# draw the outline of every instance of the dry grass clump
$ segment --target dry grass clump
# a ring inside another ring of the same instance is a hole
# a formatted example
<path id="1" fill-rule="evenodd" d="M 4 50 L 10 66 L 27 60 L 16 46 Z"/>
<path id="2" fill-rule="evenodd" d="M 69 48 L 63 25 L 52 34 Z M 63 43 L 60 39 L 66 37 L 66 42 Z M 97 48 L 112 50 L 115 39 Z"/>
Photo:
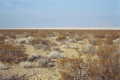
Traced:
<path id="1" fill-rule="evenodd" d="M 23 53 L 25 52 L 25 50 L 23 46 L 19 46 L 7 45 L 1 45 L 0 48 L 0 61 L 10 63 L 17 63 L 23 61 L 27 59 L 27 54 Z"/>
<path id="2" fill-rule="evenodd" d="M 8 65 L 1 62 L 0 63 L 0 70 L 5 70 L 9 69 L 9 66 Z"/>
<path id="3" fill-rule="evenodd" d="M 31 45 L 36 49 L 42 49 L 46 51 L 47 50 L 51 50 L 50 46 L 52 45 L 50 41 L 46 39 L 42 38 L 44 39 L 41 38 L 40 39 L 36 39 L 31 41 Z"/>
<path id="4" fill-rule="evenodd" d="M 55 40 L 60 41 L 62 41 L 66 39 L 66 36 L 63 34 L 59 34 L 57 39 Z"/>

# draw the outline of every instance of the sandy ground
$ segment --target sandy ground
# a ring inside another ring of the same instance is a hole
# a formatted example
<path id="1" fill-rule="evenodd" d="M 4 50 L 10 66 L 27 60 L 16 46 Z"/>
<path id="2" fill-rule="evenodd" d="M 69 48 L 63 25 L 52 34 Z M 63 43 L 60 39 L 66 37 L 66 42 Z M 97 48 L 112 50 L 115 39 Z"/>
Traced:
<path id="1" fill-rule="evenodd" d="M 60 76 L 58 72 L 57 72 L 55 68 L 27 68 L 27 69 L 19 67 L 20 66 L 16 66 L 11 69 L 7 70 L 2 70 L 1 69 L 0 74 L 4 74 L 4 76 L 9 76 L 15 74 L 19 74 L 17 75 L 21 76 L 25 74 L 27 74 L 26 77 L 30 79 L 28 80 L 59 80 Z"/>

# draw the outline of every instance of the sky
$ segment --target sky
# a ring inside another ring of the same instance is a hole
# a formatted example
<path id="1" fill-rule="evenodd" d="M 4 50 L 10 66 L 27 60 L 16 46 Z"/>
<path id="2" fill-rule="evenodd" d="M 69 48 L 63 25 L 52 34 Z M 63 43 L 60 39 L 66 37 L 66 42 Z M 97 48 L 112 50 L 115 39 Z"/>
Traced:
<path id="1" fill-rule="evenodd" d="M 120 0 L 0 0 L 0 28 L 17 27 L 56 27 L 109 27 L 120 27 Z"/>

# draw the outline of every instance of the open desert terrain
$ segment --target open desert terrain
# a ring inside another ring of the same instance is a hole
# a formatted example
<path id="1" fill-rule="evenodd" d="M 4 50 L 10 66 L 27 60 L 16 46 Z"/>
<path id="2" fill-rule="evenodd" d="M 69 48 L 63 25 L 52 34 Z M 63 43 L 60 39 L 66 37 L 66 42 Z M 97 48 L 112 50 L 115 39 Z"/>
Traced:
<path id="1" fill-rule="evenodd" d="M 0 80 L 120 80 L 120 30 L 68 30 L 48 29 L 14 29 L 6 30 L 8 29 L 4 29 L 0 30 Z"/>

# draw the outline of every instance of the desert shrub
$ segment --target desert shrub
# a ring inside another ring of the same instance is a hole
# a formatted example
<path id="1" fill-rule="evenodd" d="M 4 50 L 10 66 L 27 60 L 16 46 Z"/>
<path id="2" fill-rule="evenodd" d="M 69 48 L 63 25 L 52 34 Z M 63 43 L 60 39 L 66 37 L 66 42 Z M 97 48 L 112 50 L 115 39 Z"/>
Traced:
<path id="1" fill-rule="evenodd" d="M 20 65 L 21 67 L 28 68 L 41 67 L 54 67 L 55 65 L 54 61 L 52 61 L 52 59 L 48 57 L 39 55 L 40 56 L 32 56 L 27 59 L 27 61 L 21 62 Z"/>
<path id="2" fill-rule="evenodd" d="M 26 77 L 26 75 L 22 75 L 20 76 L 16 74 L 8 76 L 6 76 L 0 75 L 0 80 L 28 80 Z"/>
<path id="3" fill-rule="evenodd" d="M 31 41 L 31 46 L 32 44 L 34 48 L 37 49 L 50 50 L 51 42 L 49 40 L 41 39 L 36 39 Z"/>
<path id="4" fill-rule="evenodd" d="M 5 39 L 5 36 L 2 34 L 0 34 L 0 44 L 3 44 Z"/>
<path id="5" fill-rule="evenodd" d="M 55 65 L 53 61 L 49 58 L 45 57 L 41 57 L 38 61 L 38 67 L 53 67 Z"/>
<path id="6" fill-rule="evenodd" d="M 119 80 L 120 78 L 120 54 L 118 53 L 116 53 L 117 46 L 113 45 L 103 44 L 105 45 L 99 45 L 99 48 L 97 52 L 95 53 L 97 54 L 87 54 L 81 53 L 79 58 L 75 59 L 63 59 L 57 60 L 57 65 L 58 63 L 57 67 L 59 72 L 60 72 L 62 79 L 63 80 Z M 87 74 L 85 75 L 84 76 L 86 76 L 86 77 L 86 79 L 81 76 L 81 74 Z M 83 73 L 79 74 L 79 72 L 80 71 Z M 83 66 L 86 65 L 88 66 Z M 88 75 L 90 76 L 87 76 L 86 75 Z M 82 70 L 83 68 L 83 72 Z M 84 70 L 85 69 L 87 70 Z"/>
<path id="7" fill-rule="evenodd" d="M 27 60 L 27 61 L 34 62 L 32 61 L 36 61 L 43 56 L 40 55 L 32 55 L 28 57 Z"/>
<path id="8" fill-rule="evenodd" d="M 107 33 L 103 34 L 105 35 L 99 34 L 99 37 L 97 34 L 96 38 L 100 39 L 104 39 L 104 42 L 107 44 L 113 44 L 113 40 L 119 38 L 119 34 L 115 32 L 111 32 Z"/>
<path id="9" fill-rule="evenodd" d="M 95 50 L 95 48 L 96 47 L 91 44 L 84 44 L 81 51 L 83 53 L 95 53 L 96 48 Z"/>
<path id="10" fill-rule="evenodd" d="M 66 36 L 63 34 L 59 34 L 57 39 L 55 40 L 60 41 L 62 41 L 66 39 Z"/>
<path id="11" fill-rule="evenodd" d="M 20 46 L 6 45 L 1 45 L 0 48 L 0 61 L 10 63 L 17 63 L 21 61 L 23 61 L 27 59 L 27 54 L 23 53 L 25 52 L 24 46 Z"/>
<path id="12" fill-rule="evenodd" d="M 86 65 L 82 59 L 69 59 L 71 58 L 67 59 L 69 58 L 63 58 L 65 59 L 61 59 L 57 60 L 57 69 L 59 72 L 61 76 L 61 80 L 88 80 L 88 76 L 87 72 L 88 68 L 87 63 Z"/>
<path id="13" fill-rule="evenodd" d="M 92 80 L 98 80 L 96 79 L 105 80 L 116 80 L 120 79 L 120 70 L 119 72 L 120 68 L 120 54 L 115 53 L 116 49 L 115 46 L 111 45 L 113 46 L 107 45 L 103 45 L 105 46 L 100 46 L 99 50 L 97 54 L 98 55 L 100 59 L 99 58 L 99 62 L 95 63 L 95 61 L 93 65 L 93 62 L 92 64 L 90 60 L 89 64 L 90 63 L 89 67 L 90 66 L 89 70 L 90 74 Z"/>

